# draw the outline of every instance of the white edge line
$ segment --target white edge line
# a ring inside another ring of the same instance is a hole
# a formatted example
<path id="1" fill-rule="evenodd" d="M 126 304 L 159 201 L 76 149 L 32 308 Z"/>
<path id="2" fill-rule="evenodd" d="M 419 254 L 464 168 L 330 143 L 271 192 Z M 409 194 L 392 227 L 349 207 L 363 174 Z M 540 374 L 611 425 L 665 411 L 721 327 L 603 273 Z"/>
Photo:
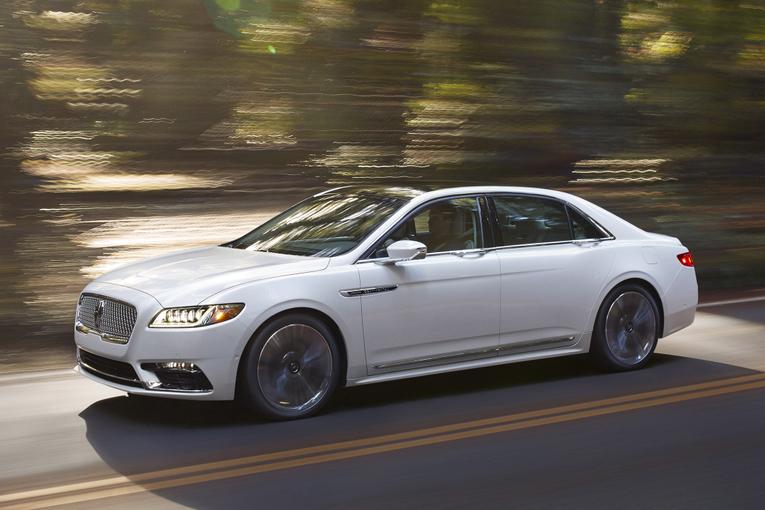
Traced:
<path id="1" fill-rule="evenodd" d="M 76 375 L 74 368 L 69 369 L 51 370 L 42 371 L 10 374 L 4 375 L 0 375 L 0 384 L 9 383 L 13 383 L 37 380 L 72 375 Z"/>
<path id="2" fill-rule="evenodd" d="M 697 304 L 697 308 L 702 308 L 734 304 L 748 303 L 761 301 L 765 301 L 765 296 L 754 296 L 756 297 L 734 299 L 703 303 L 698 305 Z"/>

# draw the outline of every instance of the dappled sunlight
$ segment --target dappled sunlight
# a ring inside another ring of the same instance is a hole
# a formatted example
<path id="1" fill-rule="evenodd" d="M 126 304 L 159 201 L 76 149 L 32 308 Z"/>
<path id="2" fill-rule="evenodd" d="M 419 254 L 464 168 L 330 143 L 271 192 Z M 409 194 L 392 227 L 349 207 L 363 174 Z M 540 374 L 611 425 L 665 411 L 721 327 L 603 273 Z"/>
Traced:
<path id="1" fill-rule="evenodd" d="M 377 3 L 352 0 L 197 0 L 167 0 L 145 9 L 134 2 L 16 0 L 0 3 L 0 52 L 6 99 L 1 147 L 7 163 L 0 175 L 0 277 L 6 290 L 0 298 L 0 322 L 14 322 L 18 302 L 28 304 L 21 323 L 36 331 L 68 331 L 73 300 L 87 280 L 120 265 L 176 249 L 229 242 L 273 214 L 320 190 L 345 184 L 426 185 L 501 184 L 557 188 L 588 198 L 645 229 L 679 237 L 696 255 L 701 286 L 734 287 L 764 281 L 761 252 L 765 242 L 765 202 L 761 198 L 762 127 L 765 123 L 764 68 L 765 9 L 753 2 L 478 2 L 471 0 Z M 317 226 L 301 225 L 301 232 L 321 233 Z"/>
<path id="2" fill-rule="evenodd" d="M 255 227 L 276 213 L 260 212 L 251 214 L 191 215 L 176 215 L 126 218 L 108 221 L 81 234 L 71 236 L 71 242 L 86 248 L 103 250 L 103 255 L 98 256 L 92 265 L 81 267 L 80 272 L 88 278 L 94 278 L 108 271 L 129 263 L 139 261 L 145 258 L 165 254 L 169 251 L 217 244 L 237 238 Z"/>

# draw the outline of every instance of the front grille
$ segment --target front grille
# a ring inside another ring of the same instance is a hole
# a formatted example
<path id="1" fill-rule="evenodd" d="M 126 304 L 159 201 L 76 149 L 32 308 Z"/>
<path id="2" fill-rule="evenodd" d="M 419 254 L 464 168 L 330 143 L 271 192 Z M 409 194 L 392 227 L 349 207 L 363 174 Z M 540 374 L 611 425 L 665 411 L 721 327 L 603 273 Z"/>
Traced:
<path id="1" fill-rule="evenodd" d="M 125 343 L 129 340 L 137 318 L 137 311 L 135 307 L 126 303 L 102 296 L 90 294 L 82 294 L 79 301 L 77 320 L 88 328 L 103 335 L 104 339 Z"/>
<path id="2" fill-rule="evenodd" d="M 77 354 L 79 365 L 84 369 L 90 373 L 104 379 L 121 384 L 138 387 L 142 387 L 141 382 L 132 366 L 127 363 L 114 360 L 107 358 L 79 349 Z"/>

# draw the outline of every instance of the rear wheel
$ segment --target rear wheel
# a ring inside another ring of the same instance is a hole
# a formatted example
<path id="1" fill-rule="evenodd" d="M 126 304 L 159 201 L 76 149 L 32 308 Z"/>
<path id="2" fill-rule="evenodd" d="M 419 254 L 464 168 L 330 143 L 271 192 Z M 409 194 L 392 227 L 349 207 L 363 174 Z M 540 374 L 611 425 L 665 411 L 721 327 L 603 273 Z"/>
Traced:
<path id="1" fill-rule="evenodd" d="M 331 330 L 320 320 L 308 314 L 288 314 L 280 317 L 270 323 L 255 336 L 246 350 L 241 368 L 241 394 L 246 404 L 262 415 L 274 419 L 292 419 L 305 417 L 315 414 L 326 404 L 338 385 L 340 364 L 337 340 Z"/>
<path id="2" fill-rule="evenodd" d="M 645 288 L 634 284 L 625 284 L 617 287 L 609 293 L 600 307 L 594 328 L 591 347 L 591 354 L 598 365 L 608 370 L 622 371 L 640 368 L 648 362 L 656 347 L 659 333 L 659 313 L 655 299 Z"/>

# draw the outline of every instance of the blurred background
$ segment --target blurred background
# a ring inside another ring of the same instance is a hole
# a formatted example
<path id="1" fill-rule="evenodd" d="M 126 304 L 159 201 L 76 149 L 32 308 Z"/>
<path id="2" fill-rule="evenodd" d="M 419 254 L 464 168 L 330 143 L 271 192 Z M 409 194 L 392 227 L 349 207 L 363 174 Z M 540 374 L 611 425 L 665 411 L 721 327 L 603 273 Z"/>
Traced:
<path id="1" fill-rule="evenodd" d="M 4 0 L 0 6 L 0 149 L 0 372 L 72 366 L 72 322 L 77 295 L 87 281 L 119 265 L 176 249 L 220 243 L 236 238 L 283 208 L 321 189 L 346 184 L 496 184 L 542 186 L 573 192 L 607 208 L 646 229 L 679 237 L 694 251 L 701 292 L 765 286 L 765 209 L 763 171 L 765 148 L 765 3 L 755 0 L 691 1 L 433 0 Z"/>

